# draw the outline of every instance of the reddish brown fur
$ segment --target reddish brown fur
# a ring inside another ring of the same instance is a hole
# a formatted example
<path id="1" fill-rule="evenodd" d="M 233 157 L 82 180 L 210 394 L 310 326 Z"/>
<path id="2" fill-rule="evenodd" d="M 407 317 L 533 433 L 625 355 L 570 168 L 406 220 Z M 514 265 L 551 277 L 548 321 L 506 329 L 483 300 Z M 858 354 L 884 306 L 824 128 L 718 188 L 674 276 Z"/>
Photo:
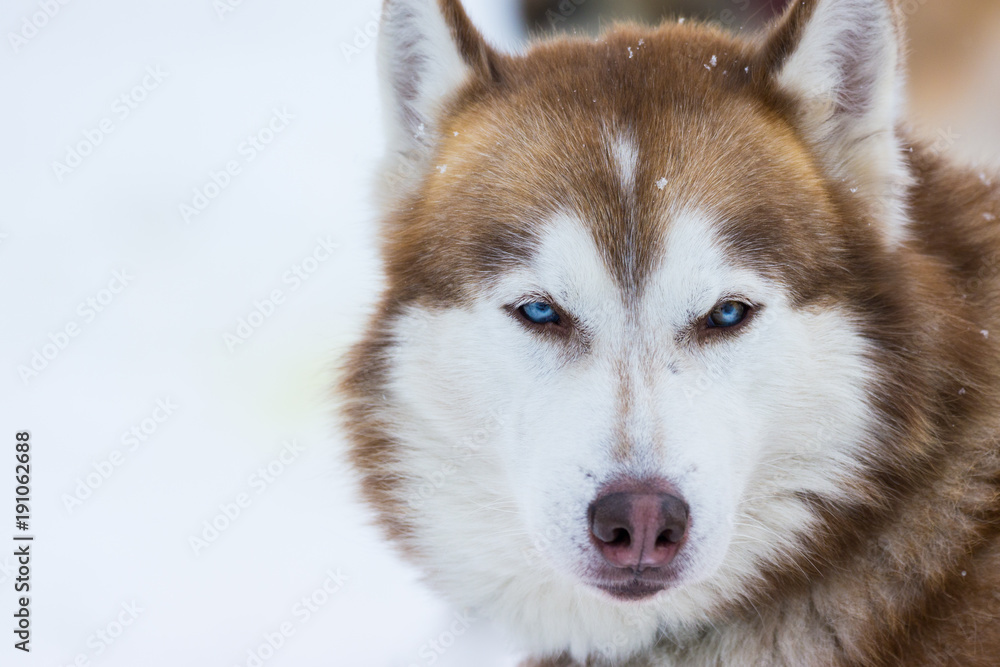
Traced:
<path id="1" fill-rule="evenodd" d="M 917 180 L 909 195 L 910 241 L 888 250 L 866 208 L 842 183 L 826 175 L 795 127 L 797 103 L 775 87 L 769 75 L 796 41 L 812 2 L 787 17 L 772 39 L 757 45 L 703 25 L 666 25 L 656 30 L 621 25 L 598 40 L 561 39 L 539 44 L 523 57 L 501 56 L 484 45 L 456 2 L 441 0 L 463 52 L 478 74 L 448 105 L 435 164 L 450 166 L 444 174 L 432 169 L 419 189 L 385 223 L 384 249 L 388 290 L 366 338 L 352 353 L 341 389 L 347 400 L 344 415 L 353 440 L 352 463 L 364 476 L 366 496 L 403 549 L 415 547 L 401 502 L 395 495 L 394 448 L 390 426 L 379 422 L 381 388 L 387 366 L 388 326 L 406 304 L 462 303 L 470 288 L 507 266 L 525 261 L 533 252 L 537 223 L 564 206 L 583 212 L 613 274 L 625 289 L 639 291 L 660 249 L 673 207 L 704 207 L 727 221 L 732 256 L 792 287 L 797 308 L 839 306 L 852 312 L 881 355 L 870 362 L 885 371 L 884 385 L 872 389 L 872 400 L 882 416 L 881 450 L 850 505 L 811 498 L 826 524 L 796 561 L 775 566 L 745 600 L 719 611 L 716 626 L 732 623 L 752 628 L 766 648 L 792 609 L 808 609 L 808 620 L 835 643 L 840 665 L 996 665 L 1000 660 L 1000 228 L 1000 177 L 951 165 L 919 140 L 912 140 L 905 157 Z M 622 191 L 606 149 L 608 132 L 628 131 L 640 149 L 636 196 Z M 669 182 L 662 192 L 653 184 L 664 176 Z"/>

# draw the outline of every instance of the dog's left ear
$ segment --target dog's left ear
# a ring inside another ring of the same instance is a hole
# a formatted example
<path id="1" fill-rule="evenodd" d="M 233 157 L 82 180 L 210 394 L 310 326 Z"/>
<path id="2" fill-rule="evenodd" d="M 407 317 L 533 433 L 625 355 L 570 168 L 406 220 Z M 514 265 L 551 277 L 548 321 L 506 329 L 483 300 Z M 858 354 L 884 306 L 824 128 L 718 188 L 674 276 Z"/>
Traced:
<path id="1" fill-rule="evenodd" d="M 903 42 L 903 18 L 894 0 L 794 0 L 760 51 L 764 73 L 795 100 L 798 128 L 825 161 L 827 172 L 849 183 L 852 192 L 869 200 L 886 220 L 890 240 L 898 240 L 904 224 L 898 196 L 908 182 L 896 129 L 904 101 Z"/>

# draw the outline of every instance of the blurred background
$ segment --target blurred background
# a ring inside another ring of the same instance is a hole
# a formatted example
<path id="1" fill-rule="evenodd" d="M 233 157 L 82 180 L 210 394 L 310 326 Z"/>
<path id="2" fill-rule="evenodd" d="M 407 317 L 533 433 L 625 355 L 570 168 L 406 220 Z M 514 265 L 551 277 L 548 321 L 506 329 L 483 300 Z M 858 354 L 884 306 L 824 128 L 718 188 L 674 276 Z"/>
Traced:
<path id="1" fill-rule="evenodd" d="M 496 628 L 447 607 L 385 545 L 356 498 L 330 408 L 339 359 L 364 326 L 380 284 L 373 232 L 378 218 L 371 195 L 383 144 L 375 60 L 380 0 L 180 0 L 142 4 L 127 0 L 5 0 L 0 9 L 0 91 L 0 356 L 0 504 L 0 615 L 14 614 L 13 439 L 15 432 L 32 432 L 32 652 L 0 646 L 0 665 L 154 667 L 180 665 L 406 667 L 511 667 L 519 659 Z M 986 160 L 1000 154 L 1000 4 L 993 0 L 904 0 L 912 37 L 912 116 L 928 136 L 957 159 Z M 782 2 L 756 0 L 465 0 L 470 14 L 492 42 L 514 51 L 548 31 L 594 31 L 614 19 L 698 16 L 749 32 L 773 16 Z"/>

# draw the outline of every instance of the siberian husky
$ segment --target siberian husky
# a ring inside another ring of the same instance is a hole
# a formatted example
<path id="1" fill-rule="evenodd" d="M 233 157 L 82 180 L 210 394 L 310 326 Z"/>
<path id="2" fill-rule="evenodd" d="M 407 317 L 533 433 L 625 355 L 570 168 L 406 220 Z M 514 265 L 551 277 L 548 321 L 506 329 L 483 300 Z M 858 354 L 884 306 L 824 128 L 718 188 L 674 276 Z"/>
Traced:
<path id="1" fill-rule="evenodd" d="M 652 29 L 622 24 L 597 38 L 565 37 L 543 41 L 514 56 L 486 44 L 457 0 L 386 0 L 379 49 L 390 136 L 383 176 L 383 252 L 387 284 L 368 331 L 350 355 L 340 389 L 353 466 L 388 535 L 447 599 L 492 617 L 517 635 L 537 665 L 998 665 L 1000 657 L 1000 176 L 950 163 L 941 147 L 918 139 L 904 124 L 903 5 L 886 0 L 796 0 L 770 29 L 751 39 L 687 21 Z"/>

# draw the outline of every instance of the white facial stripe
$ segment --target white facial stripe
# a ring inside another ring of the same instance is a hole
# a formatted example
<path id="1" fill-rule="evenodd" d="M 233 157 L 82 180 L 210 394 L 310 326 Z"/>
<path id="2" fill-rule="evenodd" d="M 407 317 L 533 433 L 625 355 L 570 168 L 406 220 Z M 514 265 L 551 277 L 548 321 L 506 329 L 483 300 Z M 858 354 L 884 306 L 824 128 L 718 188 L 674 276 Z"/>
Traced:
<path id="1" fill-rule="evenodd" d="M 635 191 L 639 157 L 637 145 L 632 137 L 624 133 L 620 133 L 610 141 L 609 148 L 617 170 L 624 193 L 631 195 Z"/>

